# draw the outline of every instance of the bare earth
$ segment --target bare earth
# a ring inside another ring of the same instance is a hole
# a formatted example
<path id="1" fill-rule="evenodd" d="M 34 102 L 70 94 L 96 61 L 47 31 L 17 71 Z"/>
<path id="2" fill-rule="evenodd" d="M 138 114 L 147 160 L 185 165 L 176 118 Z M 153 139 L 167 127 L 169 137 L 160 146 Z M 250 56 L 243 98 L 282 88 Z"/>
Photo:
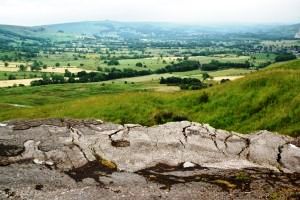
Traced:
<path id="1" fill-rule="evenodd" d="M 221 76 L 219 77 L 214 77 L 213 80 L 217 81 L 221 81 L 223 79 L 235 80 L 245 77 L 243 76 Z"/>
<path id="2" fill-rule="evenodd" d="M 8 87 L 16 85 L 22 84 L 26 86 L 29 86 L 31 82 L 35 80 L 39 80 L 39 78 L 34 78 L 36 79 L 26 79 L 12 80 L 8 80 L 0 81 L 0 88 L 3 87 Z"/>

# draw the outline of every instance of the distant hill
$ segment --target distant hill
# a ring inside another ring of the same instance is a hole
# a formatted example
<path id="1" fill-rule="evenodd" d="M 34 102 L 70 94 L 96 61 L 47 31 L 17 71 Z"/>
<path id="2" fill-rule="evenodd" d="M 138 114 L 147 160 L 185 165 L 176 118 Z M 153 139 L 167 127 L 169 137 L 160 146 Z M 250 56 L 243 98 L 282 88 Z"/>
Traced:
<path id="1" fill-rule="evenodd" d="M 38 40 L 42 38 L 37 34 L 37 29 L 29 27 L 17 26 L 4 25 L 0 25 L 0 39 L 3 41 L 9 41 L 28 40 Z"/>
<path id="2" fill-rule="evenodd" d="M 125 37 L 166 37 L 170 38 L 175 37 L 200 36 L 214 34 L 228 34 L 232 33 L 247 34 L 253 34 L 256 36 L 264 37 L 287 38 L 295 38 L 295 35 L 300 31 L 300 24 L 288 25 L 281 26 L 275 25 L 213 25 L 209 26 L 197 25 L 189 25 L 170 23 L 141 22 L 127 22 L 105 21 L 93 21 L 88 22 L 79 22 L 60 24 L 41 26 L 51 32 L 61 32 L 73 34 L 100 35 L 117 35 Z"/>
<path id="3" fill-rule="evenodd" d="M 298 24 L 291 25 L 279 26 L 275 27 L 272 29 L 267 31 L 266 34 L 269 34 L 267 35 L 276 37 L 291 38 L 300 38 L 300 23 Z"/>
<path id="4" fill-rule="evenodd" d="M 228 34 L 230 35 L 249 38 L 274 39 L 293 39 L 300 36 L 299 32 L 300 28 L 300 24 L 280 26 L 270 25 L 217 25 L 206 26 L 200 25 L 189 25 L 170 23 L 140 22 L 127 22 L 105 21 L 91 21 L 87 22 L 79 22 L 59 24 L 30 27 L 18 26 L 0 25 L 0 41 L 5 42 L 33 41 L 54 40 L 64 40 L 75 39 L 83 35 L 93 37 L 118 37 L 128 39 L 147 39 L 151 38 L 160 39 L 168 39 L 181 40 L 194 38 L 217 39 L 224 39 L 224 35 Z"/>

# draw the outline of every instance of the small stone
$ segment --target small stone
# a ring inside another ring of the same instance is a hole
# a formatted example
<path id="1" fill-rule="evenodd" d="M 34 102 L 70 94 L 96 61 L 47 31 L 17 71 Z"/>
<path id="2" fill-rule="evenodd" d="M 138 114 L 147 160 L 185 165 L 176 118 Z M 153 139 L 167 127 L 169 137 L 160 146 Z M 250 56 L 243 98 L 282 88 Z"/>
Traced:
<path id="1" fill-rule="evenodd" d="M 289 144 L 291 148 L 298 149 L 300 148 L 298 147 L 297 146 L 293 144 Z"/>
<path id="2" fill-rule="evenodd" d="M 35 159 L 32 161 L 36 164 L 40 165 L 44 164 L 44 161 L 40 161 L 39 159 Z"/>
<path id="3" fill-rule="evenodd" d="M 183 164 L 183 168 L 192 168 L 196 166 L 194 163 L 190 162 L 186 162 Z"/>
<path id="4" fill-rule="evenodd" d="M 49 166 L 53 166 L 54 164 L 54 162 L 52 161 L 46 161 L 45 164 Z"/>

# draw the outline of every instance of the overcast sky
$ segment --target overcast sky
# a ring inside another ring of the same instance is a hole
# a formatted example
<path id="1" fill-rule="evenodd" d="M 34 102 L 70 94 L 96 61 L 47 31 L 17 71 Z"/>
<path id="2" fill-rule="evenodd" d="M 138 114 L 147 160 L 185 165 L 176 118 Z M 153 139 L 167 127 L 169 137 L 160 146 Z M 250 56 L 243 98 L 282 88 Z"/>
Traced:
<path id="1" fill-rule="evenodd" d="M 300 22 L 300 0 L 0 0 L 0 24 L 31 25 L 39 25 L 65 22 L 106 20 L 131 21 L 155 21 L 193 23 L 236 23 L 240 22 L 247 23 L 291 23 Z"/>

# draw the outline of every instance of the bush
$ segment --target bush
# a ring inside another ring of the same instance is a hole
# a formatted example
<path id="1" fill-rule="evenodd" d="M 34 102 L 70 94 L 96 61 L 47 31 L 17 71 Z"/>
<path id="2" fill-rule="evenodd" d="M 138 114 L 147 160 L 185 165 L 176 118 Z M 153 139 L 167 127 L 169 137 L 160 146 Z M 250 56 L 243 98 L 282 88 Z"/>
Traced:
<path id="1" fill-rule="evenodd" d="M 163 124 L 168 122 L 172 122 L 188 120 L 189 119 L 185 116 L 177 114 L 172 113 L 174 112 L 166 111 L 157 111 L 159 112 L 155 113 L 153 117 L 155 124 Z"/>
<path id="2" fill-rule="evenodd" d="M 223 79 L 219 82 L 222 84 L 228 82 L 230 82 L 230 79 Z"/>
<path id="3" fill-rule="evenodd" d="M 115 59 L 113 59 L 109 61 L 108 60 L 107 65 L 112 66 L 120 65 L 119 61 Z"/>
<path id="4" fill-rule="evenodd" d="M 143 67 L 143 64 L 141 62 L 137 62 L 139 63 L 136 63 L 136 67 Z"/>
<path id="5" fill-rule="evenodd" d="M 205 92 L 201 94 L 197 99 L 197 103 L 201 104 L 202 103 L 207 103 L 209 101 L 209 97 L 208 93 Z"/>
<path id="6" fill-rule="evenodd" d="M 16 76 L 12 74 L 11 73 L 8 77 L 8 80 L 16 80 Z"/>

